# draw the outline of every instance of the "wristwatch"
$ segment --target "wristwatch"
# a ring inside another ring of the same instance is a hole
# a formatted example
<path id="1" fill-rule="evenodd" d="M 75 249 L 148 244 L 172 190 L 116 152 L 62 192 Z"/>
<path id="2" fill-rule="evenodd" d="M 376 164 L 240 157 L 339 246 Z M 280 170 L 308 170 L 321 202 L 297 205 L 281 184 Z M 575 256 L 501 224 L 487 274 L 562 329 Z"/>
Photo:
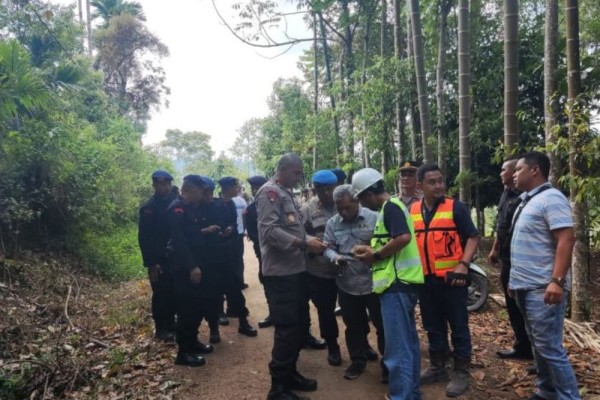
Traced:
<path id="1" fill-rule="evenodd" d="M 564 278 L 560 278 L 552 277 L 550 282 L 553 283 L 557 284 L 559 286 L 564 289 L 564 286 L 566 282 L 566 279 Z"/>
<path id="2" fill-rule="evenodd" d="M 378 250 L 377 252 L 373 253 L 373 256 L 374 260 L 379 261 L 381 261 L 383 258 L 379 252 Z"/>

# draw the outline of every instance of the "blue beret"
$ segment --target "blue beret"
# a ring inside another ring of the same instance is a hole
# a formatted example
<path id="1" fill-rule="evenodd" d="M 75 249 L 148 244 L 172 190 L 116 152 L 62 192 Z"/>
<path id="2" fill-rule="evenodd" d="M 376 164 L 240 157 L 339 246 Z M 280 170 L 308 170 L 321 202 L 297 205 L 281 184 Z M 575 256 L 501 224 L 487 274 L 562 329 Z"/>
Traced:
<path id="1" fill-rule="evenodd" d="M 152 180 L 164 179 L 165 180 L 171 181 L 174 179 L 173 178 L 167 171 L 161 170 L 156 170 L 151 176 Z"/>
<path id="2" fill-rule="evenodd" d="M 265 177 L 261 176 L 253 176 L 247 179 L 248 183 L 252 186 L 261 186 L 265 184 L 268 180 Z"/>
<path id="3" fill-rule="evenodd" d="M 191 175 L 186 175 L 183 179 L 183 183 L 187 183 L 200 187 L 202 187 L 206 186 L 206 183 L 202 177 L 202 176 L 194 174 L 189 174 Z"/>
<path id="4" fill-rule="evenodd" d="M 312 183 L 315 185 L 332 185 L 337 184 L 338 180 L 336 175 L 332 171 L 328 170 L 319 170 L 313 174 L 312 179 Z"/>
<path id="5" fill-rule="evenodd" d="M 201 176 L 205 186 L 206 186 L 208 190 L 213 191 L 215 190 L 215 184 L 213 180 L 208 177 L 204 176 Z"/>
<path id="6" fill-rule="evenodd" d="M 225 188 L 237 185 L 239 184 L 239 182 L 237 178 L 228 176 L 229 177 L 224 177 L 222 178 L 218 181 L 221 188 Z"/>
<path id="7" fill-rule="evenodd" d="M 344 183 L 346 179 L 347 175 L 346 174 L 343 170 L 339 168 L 335 168 L 335 169 L 330 170 L 336 175 L 338 183 Z"/>

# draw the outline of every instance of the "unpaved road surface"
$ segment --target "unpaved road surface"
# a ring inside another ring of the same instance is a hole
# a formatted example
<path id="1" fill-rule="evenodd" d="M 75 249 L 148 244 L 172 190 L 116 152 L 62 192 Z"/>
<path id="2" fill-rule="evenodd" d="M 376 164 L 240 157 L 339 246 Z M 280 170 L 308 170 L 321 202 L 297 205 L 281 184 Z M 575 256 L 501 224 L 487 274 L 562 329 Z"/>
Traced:
<path id="1" fill-rule="evenodd" d="M 270 387 L 268 367 L 273 338 L 273 328 L 259 329 L 258 337 L 248 338 L 237 333 L 237 320 L 231 319 L 229 327 L 221 327 L 222 342 L 215 346 L 215 351 L 207 356 L 207 364 L 199 368 L 175 367 L 176 379 L 184 382 L 175 397 L 179 399 L 225 400 L 264 400 Z M 328 366 L 326 350 L 303 350 L 298 361 L 298 369 L 304 375 L 318 380 L 318 391 L 302 395 L 314 400 L 360 400 L 383 399 L 388 387 L 381 383 L 379 362 L 370 362 L 364 374 L 356 380 L 348 381 L 343 378 L 344 369 L 350 364 L 343 335 L 345 327 L 339 316 L 340 337 L 339 342 L 342 348 L 343 365 L 339 367 Z M 506 362 L 498 360 L 493 355 L 498 348 L 510 344 L 509 328 L 505 326 L 506 338 L 500 342 L 497 333 L 480 337 L 474 336 L 475 365 L 472 389 L 460 399 L 519 399 L 511 384 L 497 387 L 509 377 L 509 371 L 522 374 L 526 366 L 525 362 Z M 267 307 L 262 287 L 257 278 L 258 265 L 251 246 L 247 243 L 245 254 L 245 278 L 250 287 L 244 291 L 250 313 L 250 320 L 253 325 L 267 315 Z M 445 384 L 423 386 L 423 400 L 445 399 Z M 498 309 L 490 308 L 486 312 L 471 317 L 471 326 L 488 323 L 479 319 L 487 314 L 501 314 Z M 312 333 L 318 336 L 318 326 L 315 309 L 311 305 L 312 321 Z M 208 342 L 208 327 L 203 324 L 200 337 L 203 342 Z M 527 378 L 526 393 L 531 393 L 534 380 Z M 421 331 L 421 349 L 425 357 L 426 343 Z M 376 340 L 372 329 L 370 342 L 375 349 Z M 427 359 L 423 356 L 423 366 L 427 366 Z M 506 325 L 505 316 L 503 321 L 497 323 Z"/>

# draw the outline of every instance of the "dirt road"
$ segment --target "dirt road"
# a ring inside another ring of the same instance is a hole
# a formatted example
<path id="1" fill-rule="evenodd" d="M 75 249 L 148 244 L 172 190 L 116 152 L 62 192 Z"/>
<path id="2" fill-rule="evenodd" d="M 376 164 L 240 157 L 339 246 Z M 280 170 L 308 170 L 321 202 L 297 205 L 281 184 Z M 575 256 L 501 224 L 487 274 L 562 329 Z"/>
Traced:
<path id="1" fill-rule="evenodd" d="M 215 351 L 207 356 L 207 365 L 200 368 L 176 367 L 175 372 L 184 383 L 176 396 L 181 399 L 223 400 L 244 399 L 265 399 L 270 385 L 270 378 L 267 365 L 270 359 L 273 336 L 273 328 L 261 329 L 257 338 L 248 338 L 237 333 L 237 321 L 232 318 L 230 326 L 221 328 L 222 343 L 215 346 Z M 327 350 L 303 350 L 298 363 L 299 372 L 307 376 L 318 380 L 319 388 L 316 392 L 305 394 L 313 400 L 350 400 L 383 399 L 388 387 L 380 382 L 380 370 L 378 362 L 370 362 L 366 371 L 358 380 L 348 381 L 343 378 L 343 372 L 350 362 L 343 339 L 344 325 L 340 316 L 338 320 L 340 328 L 343 365 L 339 367 L 331 367 L 326 362 Z M 491 390 L 508 377 L 508 370 L 512 368 L 523 372 L 526 365 L 522 363 L 505 364 L 492 358 L 492 362 L 482 361 L 482 355 L 494 353 L 490 350 L 485 350 L 490 341 L 499 339 L 496 334 L 490 337 L 474 338 L 476 356 L 473 361 L 481 367 L 473 370 L 474 375 L 472 389 L 460 399 L 519 399 L 511 385 Z M 245 255 L 245 278 L 250 287 L 244 292 L 247 300 L 247 305 L 251 313 L 250 320 L 254 324 L 268 314 L 262 287 L 257 278 L 257 262 L 251 247 L 247 244 Z M 424 400 L 445 399 L 445 384 L 429 385 L 423 388 Z M 312 332 L 318 335 L 318 328 L 315 308 L 311 308 L 313 324 Z M 208 342 L 208 328 L 204 324 L 201 329 L 201 341 Z M 472 319 L 471 324 L 480 324 L 484 322 Z M 370 341 L 374 348 L 376 341 L 372 336 Z M 425 349 L 425 343 L 422 336 L 421 347 Z M 493 344 L 492 351 L 499 345 Z M 497 310 L 487 311 L 495 314 Z M 502 370 L 506 372 L 507 376 L 503 376 Z"/>

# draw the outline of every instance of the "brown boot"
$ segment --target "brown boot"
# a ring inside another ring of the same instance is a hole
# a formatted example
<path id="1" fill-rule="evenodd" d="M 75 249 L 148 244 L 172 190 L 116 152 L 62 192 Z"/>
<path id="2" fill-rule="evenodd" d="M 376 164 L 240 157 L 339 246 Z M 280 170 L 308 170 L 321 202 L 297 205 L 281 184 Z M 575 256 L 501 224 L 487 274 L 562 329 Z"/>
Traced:
<path id="1" fill-rule="evenodd" d="M 454 356 L 454 373 L 452 379 L 446 388 L 446 395 L 449 397 L 457 397 L 461 395 L 467 391 L 469 384 L 469 380 L 470 358 L 461 358 Z"/>
<path id="2" fill-rule="evenodd" d="M 428 368 L 420 374 L 420 384 L 429 384 L 437 382 L 449 380 L 449 376 L 446 369 L 447 353 L 445 352 L 430 352 L 430 364 Z"/>

